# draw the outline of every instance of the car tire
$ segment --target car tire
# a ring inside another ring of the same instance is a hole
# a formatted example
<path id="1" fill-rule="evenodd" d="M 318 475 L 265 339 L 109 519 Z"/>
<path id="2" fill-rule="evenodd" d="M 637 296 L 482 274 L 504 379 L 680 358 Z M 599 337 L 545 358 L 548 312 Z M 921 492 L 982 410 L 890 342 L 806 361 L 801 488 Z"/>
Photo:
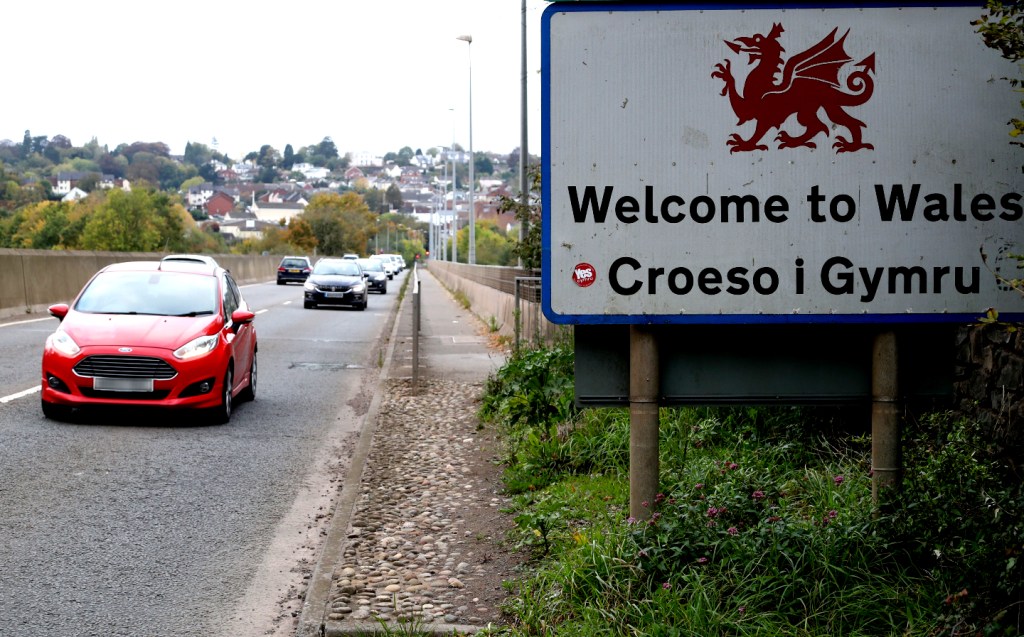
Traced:
<path id="1" fill-rule="evenodd" d="M 232 370 L 229 367 L 225 374 L 221 395 L 220 404 L 216 407 L 211 408 L 209 413 L 210 421 L 214 424 L 227 424 L 230 420 L 232 412 L 233 402 L 232 392 L 233 376 Z"/>
<path id="2" fill-rule="evenodd" d="M 305 301 L 304 301 L 303 305 L 304 309 L 313 309 L 315 306 L 315 304 L 311 302 Z"/>
<path id="3" fill-rule="evenodd" d="M 284 285 L 284 282 L 282 280 L 278 279 L 277 281 L 277 285 Z"/>
<path id="4" fill-rule="evenodd" d="M 71 413 L 71 409 L 69 407 L 48 402 L 44 400 L 41 400 L 41 406 L 44 417 L 51 420 L 56 420 L 63 421 L 68 419 Z"/>
<path id="5" fill-rule="evenodd" d="M 254 401 L 256 397 L 257 381 L 258 380 L 257 355 L 254 351 L 251 363 L 249 376 L 250 376 L 249 384 L 238 394 L 239 401 L 243 402 Z"/>

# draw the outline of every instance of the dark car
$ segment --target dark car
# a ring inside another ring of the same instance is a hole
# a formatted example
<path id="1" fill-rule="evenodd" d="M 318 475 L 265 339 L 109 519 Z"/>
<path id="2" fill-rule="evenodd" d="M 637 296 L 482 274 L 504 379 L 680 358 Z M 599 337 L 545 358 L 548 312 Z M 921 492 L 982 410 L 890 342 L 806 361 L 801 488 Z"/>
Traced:
<path id="1" fill-rule="evenodd" d="M 245 302 L 229 271 L 203 260 L 167 259 L 160 261 L 123 262 L 107 266 L 95 274 L 71 304 L 50 305 L 49 312 L 61 322 L 46 340 L 42 357 L 42 411 L 47 418 L 63 418 L 76 409 L 141 407 L 167 409 L 196 409 L 205 411 L 215 423 L 229 422 L 235 400 L 254 400 L 257 374 L 255 314 Z"/>
<path id="2" fill-rule="evenodd" d="M 309 309 L 321 305 L 333 305 L 350 306 L 360 310 L 366 310 L 368 297 L 367 284 L 364 278 L 362 269 L 355 260 L 338 258 L 322 258 L 316 264 L 304 285 L 304 308 Z"/>
<path id="3" fill-rule="evenodd" d="M 302 256 L 285 256 L 279 265 L 277 272 L 277 285 L 283 285 L 289 282 L 295 282 L 304 283 L 310 275 L 312 269 L 309 258 Z"/>
<path id="4" fill-rule="evenodd" d="M 378 259 L 358 259 L 357 262 L 363 270 L 366 281 L 368 287 L 368 291 L 376 291 L 382 294 L 387 294 L 387 283 L 389 278 L 383 266 L 382 262 Z"/>

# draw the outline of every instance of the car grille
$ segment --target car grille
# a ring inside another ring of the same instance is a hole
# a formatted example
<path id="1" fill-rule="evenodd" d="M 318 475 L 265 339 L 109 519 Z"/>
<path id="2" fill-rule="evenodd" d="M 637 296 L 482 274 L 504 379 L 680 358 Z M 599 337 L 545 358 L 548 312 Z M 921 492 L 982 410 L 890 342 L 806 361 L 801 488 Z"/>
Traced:
<path id="1" fill-rule="evenodd" d="M 129 356 L 99 355 L 88 357 L 79 362 L 74 368 L 75 373 L 83 377 L 134 378 L 151 378 L 157 380 L 165 380 L 173 378 L 177 375 L 176 370 L 162 359 L 150 357 Z"/>
<path id="2" fill-rule="evenodd" d="M 318 288 L 324 292 L 348 292 L 351 286 L 338 286 L 322 285 Z"/>

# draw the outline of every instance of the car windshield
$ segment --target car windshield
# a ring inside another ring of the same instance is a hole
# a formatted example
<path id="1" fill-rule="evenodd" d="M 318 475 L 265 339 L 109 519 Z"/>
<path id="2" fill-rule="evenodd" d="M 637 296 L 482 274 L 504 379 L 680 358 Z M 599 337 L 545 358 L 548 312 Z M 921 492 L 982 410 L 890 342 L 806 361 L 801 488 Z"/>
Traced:
<path id="1" fill-rule="evenodd" d="M 75 306 L 76 311 L 88 313 L 109 314 L 139 314 L 169 316 L 186 316 L 209 315 L 217 312 L 219 306 L 217 281 L 216 277 L 172 272 L 108 271 L 97 275 L 82 293 Z"/>
<path id="2" fill-rule="evenodd" d="M 379 261 L 374 259 L 360 259 L 358 262 L 363 269 L 369 271 L 374 271 L 378 272 L 383 271 L 383 267 Z"/>
<path id="3" fill-rule="evenodd" d="M 313 275 L 330 275 L 361 276 L 360 267 L 352 260 L 325 260 L 317 263 L 313 270 Z"/>
<path id="4" fill-rule="evenodd" d="M 282 267 L 291 268 L 301 268 L 308 267 L 307 262 L 301 259 L 285 259 L 282 263 Z"/>

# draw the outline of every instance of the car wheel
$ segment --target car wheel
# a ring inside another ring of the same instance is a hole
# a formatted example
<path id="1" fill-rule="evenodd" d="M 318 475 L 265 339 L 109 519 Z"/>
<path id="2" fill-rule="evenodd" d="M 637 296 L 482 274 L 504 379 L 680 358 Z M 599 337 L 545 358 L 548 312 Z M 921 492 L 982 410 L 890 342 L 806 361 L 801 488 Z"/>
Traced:
<path id="1" fill-rule="evenodd" d="M 233 376 L 232 371 L 229 367 L 225 375 L 222 388 L 220 405 L 211 409 L 209 414 L 212 424 L 227 424 L 230 420 L 232 412 L 232 402 L 233 404 L 232 392 Z"/>
<path id="2" fill-rule="evenodd" d="M 282 280 L 278 279 L 277 281 L 277 285 L 282 285 L 285 283 Z"/>
<path id="3" fill-rule="evenodd" d="M 69 418 L 71 411 L 71 409 L 65 406 L 47 402 L 47 401 L 41 399 L 41 406 L 44 417 L 51 420 L 65 420 Z"/>
<path id="4" fill-rule="evenodd" d="M 381 288 L 380 293 L 383 295 L 387 294 L 387 287 L 386 285 Z"/>
<path id="5" fill-rule="evenodd" d="M 360 311 L 364 311 L 367 309 L 368 303 L 368 293 L 367 296 L 362 303 L 356 307 Z"/>
<path id="6" fill-rule="evenodd" d="M 316 306 L 312 302 L 304 301 L 303 305 L 304 309 L 311 309 L 315 307 Z"/>
<path id="7" fill-rule="evenodd" d="M 253 356 L 250 368 L 250 377 L 249 384 L 239 393 L 239 401 L 251 401 L 255 400 L 256 395 L 258 371 L 257 368 L 257 357 L 256 352 L 253 352 Z"/>

